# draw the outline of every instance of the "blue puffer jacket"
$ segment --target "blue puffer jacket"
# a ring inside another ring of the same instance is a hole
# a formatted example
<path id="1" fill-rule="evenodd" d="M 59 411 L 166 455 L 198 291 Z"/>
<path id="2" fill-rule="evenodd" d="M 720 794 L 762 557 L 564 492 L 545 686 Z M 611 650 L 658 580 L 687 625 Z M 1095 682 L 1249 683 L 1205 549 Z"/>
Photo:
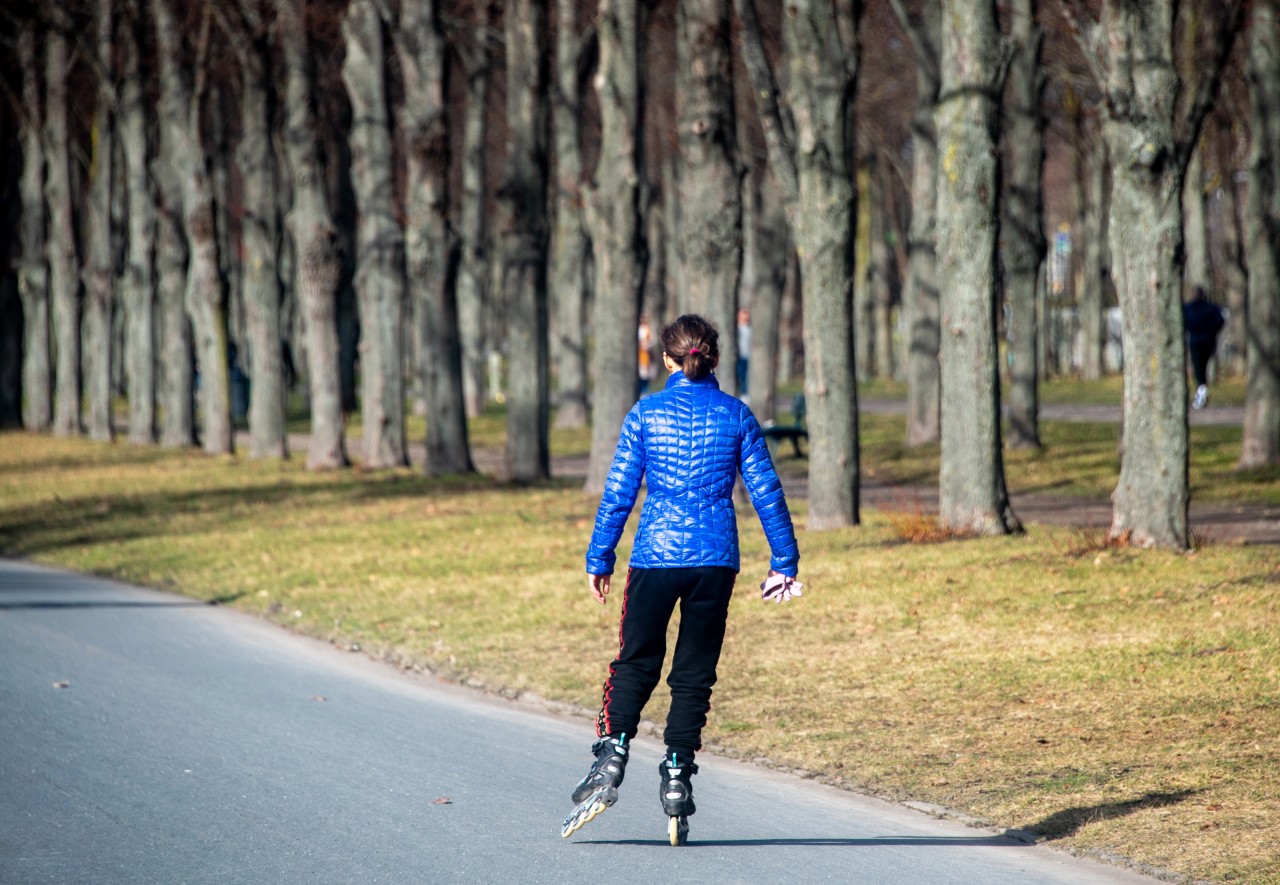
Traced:
<path id="1" fill-rule="evenodd" d="M 616 557 L 615 550 L 644 478 L 648 490 L 630 560 L 632 568 L 664 568 L 718 566 L 740 569 L 736 516 L 731 494 L 740 471 L 772 551 L 771 569 L 795 577 L 800 555 L 785 498 L 757 420 L 745 404 L 720 391 L 714 375 L 695 381 L 678 372 L 671 376 L 664 390 L 639 401 L 625 417 L 585 561 L 589 574 L 613 574 Z"/>

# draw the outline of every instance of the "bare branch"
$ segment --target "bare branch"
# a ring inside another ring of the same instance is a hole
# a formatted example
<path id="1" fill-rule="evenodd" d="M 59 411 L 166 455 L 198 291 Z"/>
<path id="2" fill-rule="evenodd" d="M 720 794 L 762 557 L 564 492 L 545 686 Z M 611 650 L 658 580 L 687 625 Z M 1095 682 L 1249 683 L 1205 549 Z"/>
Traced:
<path id="1" fill-rule="evenodd" d="M 927 76 L 934 82 L 939 82 L 940 78 L 938 55 L 938 49 L 933 44 L 927 31 L 909 15 L 900 0 L 890 0 L 890 4 L 894 12 L 913 47 L 918 65 L 924 69 Z"/>
<path id="2" fill-rule="evenodd" d="M 1076 6 L 1080 0 L 1062 0 L 1058 7 L 1074 40 L 1079 48 L 1082 58 L 1092 74 L 1097 86 L 1105 91 L 1107 79 L 1105 68 L 1099 60 L 1096 44 L 1093 40 L 1087 38 L 1085 27 L 1081 22 Z M 1092 34 L 1093 26 L 1089 26 L 1090 37 Z"/>
<path id="3" fill-rule="evenodd" d="M 1243 11 L 1243 0 L 1232 0 L 1220 19 L 1216 43 L 1217 53 L 1210 63 L 1202 69 L 1203 74 L 1197 93 L 1187 113 L 1184 135 L 1177 147 L 1179 161 L 1182 166 L 1186 165 L 1199 140 L 1199 136 L 1205 117 L 1215 100 L 1226 62 L 1240 28 Z"/>
<path id="4" fill-rule="evenodd" d="M 793 206 L 798 199 L 798 174 L 795 163 L 792 139 L 787 131 L 778 99 L 779 93 L 776 77 L 764 52 L 753 0 L 734 0 L 743 33 L 741 44 L 743 59 L 751 80 L 755 101 L 766 139 L 770 163 L 786 203 Z"/>

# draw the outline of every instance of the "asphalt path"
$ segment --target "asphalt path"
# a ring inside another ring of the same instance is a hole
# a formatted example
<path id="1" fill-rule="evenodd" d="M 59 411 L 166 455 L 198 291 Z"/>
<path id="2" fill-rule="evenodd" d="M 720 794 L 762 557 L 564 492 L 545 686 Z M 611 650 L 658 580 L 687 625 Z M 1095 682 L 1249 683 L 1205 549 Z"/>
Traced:
<path id="1" fill-rule="evenodd" d="M 0 560 L 0 883 L 674 883 L 939 883 L 1115 885 L 1156 881 L 1136 873 L 790 776 L 703 754 L 690 845 L 671 848 L 657 797 L 658 748 L 638 741 L 619 803 L 566 841 L 558 835 L 569 792 L 589 764 L 590 725 L 397 670 L 240 613 L 177 596 Z"/>

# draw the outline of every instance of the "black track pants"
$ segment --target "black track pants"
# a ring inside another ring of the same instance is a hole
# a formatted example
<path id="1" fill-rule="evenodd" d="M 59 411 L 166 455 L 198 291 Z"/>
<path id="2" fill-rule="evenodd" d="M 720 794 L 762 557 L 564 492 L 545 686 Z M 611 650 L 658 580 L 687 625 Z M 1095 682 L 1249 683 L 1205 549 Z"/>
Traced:
<path id="1" fill-rule="evenodd" d="M 635 735 L 642 710 L 658 683 L 666 650 L 667 627 L 678 601 L 681 610 L 680 625 L 671 669 L 667 680 L 672 696 L 664 737 L 668 750 L 690 760 L 701 745 L 701 730 L 705 724 L 725 630 L 727 613 L 736 575 L 732 569 L 717 567 L 629 570 L 622 606 L 619 657 L 611 664 L 597 723 L 598 736 Z"/>

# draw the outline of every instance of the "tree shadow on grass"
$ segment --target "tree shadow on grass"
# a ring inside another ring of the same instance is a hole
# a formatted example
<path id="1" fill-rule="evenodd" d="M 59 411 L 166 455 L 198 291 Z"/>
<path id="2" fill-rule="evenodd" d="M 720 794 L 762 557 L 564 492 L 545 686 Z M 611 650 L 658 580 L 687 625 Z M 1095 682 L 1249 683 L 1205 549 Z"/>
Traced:
<path id="1" fill-rule="evenodd" d="M 1133 800 L 1066 809 L 1055 813 L 1029 826 L 1025 829 L 1048 841 L 1071 837 L 1087 824 L 1120 818 L 1142 810 L 1165 807 L 1178 804 L 1202 791 L 1189 789 L 1175 792 L 1150 793 Z"/>

